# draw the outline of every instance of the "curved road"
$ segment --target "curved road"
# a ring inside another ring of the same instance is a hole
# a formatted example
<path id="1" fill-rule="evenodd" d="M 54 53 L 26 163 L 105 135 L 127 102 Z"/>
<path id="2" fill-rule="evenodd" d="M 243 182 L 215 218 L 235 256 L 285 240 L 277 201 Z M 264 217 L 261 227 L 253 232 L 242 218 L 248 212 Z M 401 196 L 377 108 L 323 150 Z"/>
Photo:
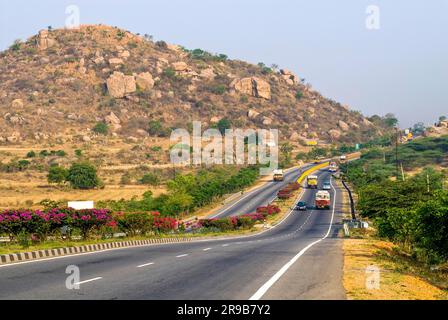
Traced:
<path id="1" fill-rule="evenodd" d="M 258 235 L 225 240 L 211 240 L 180 244 L 169 244 L 116 250 L 13 265 L 0 266 L 0 299 L 193 299 L 345 299 L 345 292 L 342 286 L 342 257 L 341 240 L 337 238 L 340 219 L 340 192 L 333 183 L 332 198 L 334 205 L 331 210 L 310 210 L 303 212 L 294 211 L 280 224 Z M 66 268 L 70 265 L 78 266 L 80 271 L 80 288 L 76 290 L 66 289 Z M 312 204 L 316 190 L 305 189 L 301 199 Z M 320 183 L 331 177 L 326 170 L 318 172 Z M 291 179 L 297 175 L 292 170 Z"/>
<path id="2" fill-rule="evenodd" d="M 284 173 L 284 181 L 278 182 L 271 181 L 253 190 L 243 194 L 232 202 L 227 204 L 222 208 L 210 216 L 212 218 L 219 218 L 231 216 L 247 214 L 255 212 L 257 208 L 271 203 L 276 198 L 278 191 L 289 183 L 294 182 L 300 177 L 302 173 L 313 166 L 312 164 L 307 164 L 299 168 L 294 168 Z"/>

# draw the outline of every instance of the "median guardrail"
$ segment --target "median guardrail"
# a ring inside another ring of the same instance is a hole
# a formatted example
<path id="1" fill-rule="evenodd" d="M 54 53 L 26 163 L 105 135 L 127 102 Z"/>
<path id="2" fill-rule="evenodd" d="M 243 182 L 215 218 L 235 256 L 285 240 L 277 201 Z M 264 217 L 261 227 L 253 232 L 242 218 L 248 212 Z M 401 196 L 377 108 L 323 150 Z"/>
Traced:
<path id="1" fill-rule="evenodd" d="M 350 204 L 351 214 L 353 220 L 356 220 L 356 215 L 355 206 L 353 198 L 353 196 L 352 192 L 344 180 L 342 178 L 342 183 L 344 187 L 347 191 L 349 195 Z"/>

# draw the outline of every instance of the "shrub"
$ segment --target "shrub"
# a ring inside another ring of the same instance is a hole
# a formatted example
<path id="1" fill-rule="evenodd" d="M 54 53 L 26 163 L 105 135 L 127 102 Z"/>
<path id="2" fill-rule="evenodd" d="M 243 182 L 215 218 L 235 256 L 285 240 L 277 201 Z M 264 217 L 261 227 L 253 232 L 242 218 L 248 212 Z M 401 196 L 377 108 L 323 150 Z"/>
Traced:
<path id="1" fill-rule="evenodd" d="M 298 90 L 295 95 L 295 97 L 297 100 L 301 100 L 302 96 L 303 98 L 303 93 L 299 90 Z"/>
<path id="2" fill-rule="evenodd" d="M 151 229 L 153 217 L 152 215 L 145 213 L 119 213 L 115 215 L 115 220 L 117 224 L 118 229 L 123 232 L 130 236 L 136 236 L 138 233 L 143 235 L 150 231 Z"/>
<path id="3" fill-rule="evenodd" d="M 155 136 L 161 137 L 165 137 L 169 135 L 169 129 L 163 127 L 162 123 L 160 121 L 156 120 L 151 120 L 148 125 L 148 129 L 147 130 L 150 135 Z"/>
<path id="4" fill-rule="evenodd" d="M 92 130 L 96 133 L 104 135 L 107 135 L 109 131 L 109 126 L 104 122 L 98 122 L 93 128 Z"/>
<path id="5" fill-rule="evenodd" d="M 92 165 L 88 163 L 75 163 L 69 169 L 67 177 L 67 181 L 70 182 L 71 186 L 76 189 L 92 189 L 99 186 L 100 182 L 98 176 L 97 178 L 97 173 L 96 168 Z"/>
<path id="6" fill-rule="evenodd" d="M 226 91 L 226 86 L 221 84 L 214 86 L 211 88 L 211 92 L 218 95 L 223 95 Z"/>
<path id="7" fill-rule="evenodd" d="M 67 209 L 65 210 L 68 215 L 69 225 L 79 230 L 83 239 L 89 239 L 91 232 L 95 229 L 99 230 L 99 229 L 107 224 L 112 220 L 112 216 L 110 211 L 105 209 L 91 209 L 81 210 Z"/>
<path id="8" fill-rule="evenodd" d="M 60 184 L 66 181 L 68 174 L 68 170 L 62 167 L 58 166 L 51 166 L 48 173 L 47 178 L 48 182 L 51 183 L 55 183 Z"/>
<path id="9" fill-rule="evenodd" d="M 219 120 L 219 122 L 217 123 L 217 127 L 221 134 L 225 134 L 225 130 L 231 128 L 231 122 L 227 119 L 226 118 Z"/>
<path id="10" fill-rule="evenodd" d="M 142 184 L 154 186 L 156 186 L 160 184 L 160 179 L 158 175 L 151 173 L 147 173 L 143 175 L 143 177 L 138 181 Z"/>
<path id="11" fill-rule="evenodd" d="M 36 157 L 36 153 L 33 151 L 29 151 L 26 156 L 28 158 L 32 158 Z"/>
<path id="12" fill-rule="evenodd" d="M 162 75 L 170 79 L 175 79 L 176 77 L 176 73 L 174 69 L 170 68 L 166 68 L 165 70 L 164 68 Z"/>

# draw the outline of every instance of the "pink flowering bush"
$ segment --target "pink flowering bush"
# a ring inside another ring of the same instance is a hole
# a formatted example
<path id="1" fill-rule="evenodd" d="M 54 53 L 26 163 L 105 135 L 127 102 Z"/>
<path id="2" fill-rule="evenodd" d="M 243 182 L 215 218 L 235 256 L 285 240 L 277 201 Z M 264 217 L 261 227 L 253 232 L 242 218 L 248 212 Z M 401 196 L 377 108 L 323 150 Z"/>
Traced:
<path id="1" fill-rule="evenodd" d="M 257 208 L 256 212 L 259 213 L 264 214 L 267 216 L 275 215 L 279 213 L 280 213 L 281 209 L 278 206 L 274 205 L 267 205 L 269 206 L 261 207 Z"/>
<path id="2" fill-rule="evenodd" d="M 62 226 L 67 223 L 67 215 L 54 209 L 47 212 L 45 212 L 38 210 L 34 211 L 30 210 L 7 210 L 0 213 L 0 233 L 8 235 L 13 239 L 18 237 L 18 235 L 24 233 L 33 235 L 33 239 L 42 241 L 46 240 L 47 236 L 53 233 Z"/>
<path id="3" fill-rule="evenodd" d="M 70 226 L 79 230 L 83 239 L 88 239 L 90 235 L 93 230 L 98 230 L 109 223 L 113 220 L 112 214 L 109 210 L 105 209 L 95 209 L 75 210 L 70 208 L 65 210 L 68 217 L 69 226 Z"/>
<path id="4" fill-rule="evenodd" d="M 130 236 L 134 236 L 139 234 L 144 235 L 150 232 L 161 233 L 170 232 L 178 229 L 179 223 L 175 218 L 169 217 L 165 217 L 161 216 L 159 212 L 144 212 L 142 213 L 117 213 L 114 217 L 118 227 L 118 229 Z"/>

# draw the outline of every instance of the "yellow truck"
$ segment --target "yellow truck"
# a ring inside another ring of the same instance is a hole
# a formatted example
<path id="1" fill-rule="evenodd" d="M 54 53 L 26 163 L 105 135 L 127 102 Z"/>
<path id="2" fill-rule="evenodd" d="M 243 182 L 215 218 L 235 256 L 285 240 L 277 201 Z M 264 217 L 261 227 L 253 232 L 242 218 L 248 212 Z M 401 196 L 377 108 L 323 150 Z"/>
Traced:
<path id="1" fill-rule="evenodd" d="M 309 175 L 307 178 L 307 184 L 308 188 L 315 189 L 317 189 L 318 185 L 318 176 L 316 175 Z"/>

